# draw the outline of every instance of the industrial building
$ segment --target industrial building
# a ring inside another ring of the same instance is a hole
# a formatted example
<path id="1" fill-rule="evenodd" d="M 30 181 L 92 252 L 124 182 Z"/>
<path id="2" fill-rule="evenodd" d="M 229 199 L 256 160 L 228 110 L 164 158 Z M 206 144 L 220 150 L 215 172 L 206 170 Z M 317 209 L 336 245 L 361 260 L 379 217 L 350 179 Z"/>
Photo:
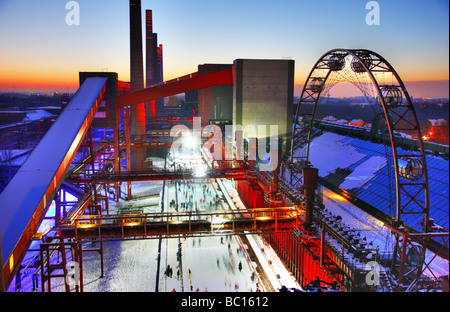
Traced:
<path id="1" fill-rule="evenodd" d="M 400 126 L 411 132 L 420 133 L 412 103 L 400 78 L 386 60 L 375 52 L 366 50 L 335 49 L 324 54 L 313 67 L 295 112 L 293 103 L 294 81 L 294 59 L 237 59 L 227 64 L 200 64 L 196 72 L 164 82 L 162 49 L 153 30 L 152 10 L 145 10 L 146 84 L 144 88 L 144 67 L 141 0 L 130 0 L 130 82 L 121 81 L 116 72 L 79 72 L 80 87 L 0 195 L 1 291 L 145 291 L 166 292 L 217 291 L 368 292 L 448 291 L 448 146 L 414 140 L 401 135 Z M 381 111 L 377 118 L 386 117 L 387 127 L 364 127 L 361 122 L 340 124 L 336 119 L 317 120 L 314 114 L 329 85 L 338 84 L 336 72 L 358 76 L 361 89 L 371 85 L 375 91 L 373 107 Z M 188 113 L 165 108 L 161 99 L 184 93 Z M 369 76 L 372 71 L 382 71 L 394 77 L 392 85 L 380 85 Z"/>

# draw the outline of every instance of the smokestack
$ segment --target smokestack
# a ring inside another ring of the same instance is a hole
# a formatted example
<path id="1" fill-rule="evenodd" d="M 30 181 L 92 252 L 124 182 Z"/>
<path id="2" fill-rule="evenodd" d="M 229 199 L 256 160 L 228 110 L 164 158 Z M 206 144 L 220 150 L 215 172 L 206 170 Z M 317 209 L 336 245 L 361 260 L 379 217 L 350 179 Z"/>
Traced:
<path id="1" fill-rule="evenodd" d="M 146 86 L 147 88 L 156 83 L 155 76 L 156 72 L 156 52 L 155 47 L 157 43 L 157 35 L 153 33 L 152 10 L 146 10 Z M 155 100 L 146 103 L 146 108 L 148 123 L 154 118 L 156 113 L 155 108 Z"/>
<path id="2" fill-rule="evenodd" d="M 163 82 L 162 53 L 162 44 L 158 45 L 158 38 L 157 34 L 153 32 L 152 10 L 146 10 L 146 87 Z M 151 118 L 155 117 L 156 112 L 161 113 L 163 106 L 163 99 L 159 99 L 147 103 L 147 111 L 149 122 Z"/>
<path id="3" fill-rule="evenodd" d="M 157 72 L 157 83 L 161 83 L 164 81 L 163 76 L 163 46 L 161 43 L 157 48 L 157 64 L 156 68 Z M 164 109 L 164 99 L 160 99 L 156 100 L 156 110 L 161 113 Z"/>
<path id="4" fill-rule="evenodd" d="M 130 73 L 131 91 L 142 89 L 144 87 L 143 82 L 143 63 L 142 40 L 142 30 L 141 7 L 141 0 L 130 0 Z"/>
<path id="5" fill-rule="evenodd" d="M 158 47 L 157 51 L 158 57 L 158 66 L 157 66 L 159 74 L 158 76 L 159 80 L 158 83 L 160 83 L 164 81 L 163 76 L 163 46 L 161 43 Z"/>
<path id="6" fill-rule="evenodd" d="M 156 37 L 153 32 L 152 21 L 152 10 L 146 10 L 146 87 L 150 87 L 151 85 L 155 84 L 155 61 L 156 57 L 155 45 Z"/>
<path id="7" fill-rule="evenodd" d="M 141 0 L 130 0 L 130 80 L 131 91 L 139 90 L 144 88 L 143 63 L 142 30 L 142 21 Z M 140 138 L 145 138 L 145 103 L 141 103 L 136 105 L 131 106 L 131 118 L 130 122 L 131 128 L 131 137 Z M 145 149 L 137 149 L 132 150 L 131 161 L 131 170 L 136 170 L 145 169 L 144 164 L 146 154 Z"/>

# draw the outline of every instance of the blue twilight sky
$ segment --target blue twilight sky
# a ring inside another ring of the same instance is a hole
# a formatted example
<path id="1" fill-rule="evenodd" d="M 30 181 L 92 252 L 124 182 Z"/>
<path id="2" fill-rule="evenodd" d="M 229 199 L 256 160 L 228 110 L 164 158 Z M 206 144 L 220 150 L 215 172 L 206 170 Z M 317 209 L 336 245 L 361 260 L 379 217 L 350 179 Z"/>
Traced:
<path id="1" fill-rule="evenodd" d="M 373 50 L 382 55 L 394 66 L 404 81 L 439 80 L 449 80 L 449 2 L 445 0 L 379 0 L 380 12 L 380 26 L 370 26 L 366 24 L 366 0 L 321 1 L 291 0 L 221 0 L 142 0 L 142 10 L 153 9 L 153 25 L 164 50 L 164 74 L 166 80 L 196 71 L 199 63 L 231 63 L 238 58 L 293 58 L 296 64 L 295 83 L 302 85 L 315 61 L 325 52 L 334 48 L 363 48 Z M 0 0 L 0 90 L 14 88 L 19 91 L 31 88 L 49 88 L 72 89 L 77 87 L 79 71 L 98 71 L 105 70 L 118 72 L 120 80 L 129 81 L 129 21 L 128 0 L 78 0 L 80 7 L 80 26 L 68 26 L 65 21 L 67 12 L 65 0 Z"/>

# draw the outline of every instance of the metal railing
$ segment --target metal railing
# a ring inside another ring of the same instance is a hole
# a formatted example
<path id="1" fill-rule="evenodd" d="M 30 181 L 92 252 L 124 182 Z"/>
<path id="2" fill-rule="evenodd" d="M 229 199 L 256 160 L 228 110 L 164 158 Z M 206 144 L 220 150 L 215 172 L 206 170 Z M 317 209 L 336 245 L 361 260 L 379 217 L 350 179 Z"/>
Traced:
<path id="1" fill-rule="evenodd" d="M 283 230 L 297 226 L 301 222 L 299 218 L 303 212 L 294 207 L 278 207 L 274 208 L 262 208 L 237 211 L 222 210 L 208 211 L 162 212 L 113 215 L 84 215 L 77 218 L 68 223 L 61 225 L 58 229 L 61 235 L 74 238 L 95 237 L 102 239 L 136 237 L 147 238 L 176 235 L 215 235 L 223 233 L 239 233 L 243 231 L 255 233 Z"/>

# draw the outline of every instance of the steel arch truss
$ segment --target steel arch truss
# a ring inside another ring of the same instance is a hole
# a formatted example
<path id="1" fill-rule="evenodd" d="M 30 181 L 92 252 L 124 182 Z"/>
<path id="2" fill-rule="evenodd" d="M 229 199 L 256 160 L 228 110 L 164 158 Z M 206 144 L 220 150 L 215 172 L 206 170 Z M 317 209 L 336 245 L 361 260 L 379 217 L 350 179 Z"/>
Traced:
<path id="1" fill-rule="evenodd" d="M 321 99 L 329 88 L 337 82 L 329 78 L 334 74 L 338 75 L 345 68 L 354 75 L 356 82 L 363 74 L 376 91 L 377 103 L 383 109 L 392 150 L 396 189 L 396 214 L 392 226 L 397 229 L 403 229 L 406 218 L 410 215 L 418 215 L 423 217 L 422 230 L 424 234 L 430 231 L 429 216 L 429 192 L 427 167 L 420 128 L 410 97 L 401 79 L 392 66 L 382 57 L 376 53 L 368 50 L 358 50 L 334 49 L 324 54 L 316 63 L 312 69 L 305 83 L 296 111 L 291 146 L 290 162 L 292 168 L 301 167 L 309 162 L 310 143 L 314 134 L 314 118 Z M 416 152 L 405 151 L 397 147 L 395 137 L 396 132 L 406 132 L 418 139 L 420 148 Z M 396 245 L 394 251 L 393 269 L 396 267 L 402 281 L 404 266 L 400 251 L 405 249 L 402 245 L 403 241 L 397 233 Z M 380 73 L 390 75 L 392 79 L 392 83 L 379 82 L 376 78 Z M 306 154 L 300 154 L 299 147 L 306 147 Z M 360 84 L 347 81 L 354 84 L 367 96 Z M 292 175 L 301 170 L 292 170 Z M 420 238 L 420 245 L 424 244 Z M 292 179 L 302 179 L 297 177 Z M 417 273 L 421 273 L 420 268 Z"/>

